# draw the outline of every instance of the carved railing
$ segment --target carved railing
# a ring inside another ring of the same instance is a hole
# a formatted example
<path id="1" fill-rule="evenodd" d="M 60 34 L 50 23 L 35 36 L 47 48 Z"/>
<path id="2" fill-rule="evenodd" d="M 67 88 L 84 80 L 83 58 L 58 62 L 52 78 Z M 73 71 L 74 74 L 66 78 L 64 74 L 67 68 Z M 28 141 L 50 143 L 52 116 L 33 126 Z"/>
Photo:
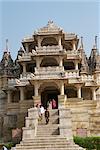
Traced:
<path id="1" fill-rule="evenodd" d="M 33 75 L 34 77 L 34 74 L 30 72 L 24 72 L 26 73 L 22 72 L 24 73 L 20 74 L 20 79 L 30 79 Z"/>
<path id="2" fill-rule="evenodd" d="M 79 78 L 79 71 L 77 70 L 66 70 L 65 73 L 65 78 Z"/>
<path id="3" fill-rule="evenodd" d="M 16 85 L 16 80 L 14 79 L 9 79 L 8 82 L 8 86 L 12 86 Z"/>
<path id="4" fill-rule="evenodd" d="M 37 74 L 44 75 L 57 74 L 62 73 L 60 72 L 64 72 L 64 67 L 56 66 L 58 67 L 45 67 L 35 68 L 35 72 L 36 76 Z"/>
<path id="5" fill-rule="evenodd" d="M 26 52 L 21 55 L 23 56 L 18 56 L 18 61 L 30 61 L 31 59 L 31 55 L 33 54 L 29 53 L 31 52 L 27 53 Z"/>
<path id="6" fill-rule="evenodd" d="M 39 53 L 57 53 L 65 51 L 64 50 L 62 46 L 56 45 L 58 46 L 52 45 L 54 46 L 46 46 L 40 47 L 36 47 L 36 52 Z"/>
<path id="7" fill-rule="evenodd" d="M 94 81 L 94 76 L 92 75 L 81 75 L 81 80 L 86 82 L 87 81 Z"/>
<path id="8" fill-rule="evenodd" d="M 81 58 L 81 54 L 80 51 L 76 50 L 68 50 L 66 51 L 67 57 L 67 59 L 76 58 Z"/>

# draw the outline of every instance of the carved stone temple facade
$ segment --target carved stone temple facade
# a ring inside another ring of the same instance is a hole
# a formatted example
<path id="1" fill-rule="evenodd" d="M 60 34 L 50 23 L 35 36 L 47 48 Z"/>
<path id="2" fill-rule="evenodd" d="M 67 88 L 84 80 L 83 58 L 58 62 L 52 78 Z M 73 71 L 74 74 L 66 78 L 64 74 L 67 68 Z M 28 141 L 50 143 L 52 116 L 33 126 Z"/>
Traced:
<path id="1" fill-rule="evenodd" d="M 100 136 L 100 56 L 95 42 L 93 47 L 89 58 L 86 56 L 83 43 L 83 38 L 79 39 L 79 38 L 76 34 L 64 32 L 63 29 L 55 25 L 53 21 L 49 21 L 46 26 L 35 31 L 31 37 L 25 38 L 22 41 L 22 46 L 24 47 L 19 49 L 17 57 L 15 61 L 12 60 L 10 53 L 7 49 L 3 55 L 2 59 L 0 63 L 0 137 L 6 137 L 10 134 L 12 129 L 17 128 L 21 128 L 24 126 L 25 118 L 27 115 L 28 109 L 34 107 L 38 103 L 42 103 L 45 108 L 47 105 L 47 101 L 51 99 L 55 99 L 57 103 L 57 108 L 63 108 L 69 109 L 71 113 L 72 127 L 73 135 L 87 136 L 94 135 Z"/>

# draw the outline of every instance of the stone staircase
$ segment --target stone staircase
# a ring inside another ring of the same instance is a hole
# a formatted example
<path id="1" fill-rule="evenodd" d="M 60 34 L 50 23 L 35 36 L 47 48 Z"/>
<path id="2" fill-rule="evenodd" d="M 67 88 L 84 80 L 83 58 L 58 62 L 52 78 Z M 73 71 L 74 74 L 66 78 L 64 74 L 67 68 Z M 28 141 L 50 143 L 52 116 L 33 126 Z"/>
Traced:
<path id="1" fill-rule="evenodd" d="M 32 137 L 29 138 L 29 137 L 26 138 L 24 133 L 23 133 L 24 135 L 22 136 L 24 136 L 22 140 L 19 145 L 18 143 L 16 146 L 16 150 L 82 150 L 84 149 L 75 144 L 72 140 L 68 140 L 67 138 L 60 135 L 59 124 L 59 111 L 57 110 L 51 110 L 50 113 L 50 119 L 49 124 L 46 125 L 45 122 L 45 118 L 43 117 L 42 121 L 39 121 L 38 123 L 36 135 L 35 135 L 32 140 Z M 28 118 L 26 118 L 26 122 L 26 126 L 29 126 L 29 121 L 27 121 Z M 28 134 L 32 134 L 32 132 L 28 132 L 27 137 L 28 135 Z M 30 112 L 29 115 L 30 116 L 32 116 Z M 13 148 L 11 149 L 13 150 Z"/>

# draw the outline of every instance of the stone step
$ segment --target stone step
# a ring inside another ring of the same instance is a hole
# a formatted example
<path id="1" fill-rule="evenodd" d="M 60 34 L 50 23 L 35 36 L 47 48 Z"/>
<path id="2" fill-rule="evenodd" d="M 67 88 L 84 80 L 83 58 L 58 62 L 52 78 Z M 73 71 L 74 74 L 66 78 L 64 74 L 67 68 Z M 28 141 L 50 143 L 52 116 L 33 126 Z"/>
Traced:
<path id="1" fill-rule="evenodd" d="M 42 148 L 44 149 L 40 148 L 36 148 L 38 149 L 34 149 L 37 150 L 86 150 L 82 148 L 74 148 L 76 149 L 70 148 L 44 148 L 46 149 Z M 30 150 L 34 150 L 33 148 L 29 148 L 31 149 L 27 148 L 29 149 L 25 148 L 23 149 L 23 147 L 19 148 L 16 148 L 16 150 Z"/>
<path id="2" fill-rule="evenodd" d="M 59 141 L 63 141 L 61 140 L 69 142 L 67 139 L 68 138 L 63 137 L 60 135 L 55 135 L 51 136 L 47 137 L 49 138 L 41 137 L 37 137 L 39 138 L 35 137 L 34 139 L 27 139 L 27 141 L 25 140 L 22 141 L 26 143 L 27 142 L 31 142 L 39 140 L 42 141 L 40 140 L 44 141 L 43 140 L 45 141 L 48 140 L 46 141 L 51 140 L 49 141 L 53 140 L 57 141 L 55 140 Z M 71 143 L 72 143 L 72 142 L 71 141 Z"/>
<path id="3" fill-rule="evenodd" d="M 50 111 L 49 109 L 50 115 L 51 116 L 59 115 L 59 113 L 58 109 L 51 109 Z"/>
<path id="4" fill-rule="evenodd" d="M 51 144 L 43 144 L 39 145 L 38 143 L 35 145 L 24 145 L 26 144 L 22 145 L 17 145 L 16 148 L 23 148 L 23 149 L 24 150 L 24 148 L 30 149 L 34 148 L 33 149 L 33 150 L 38 148 L 38 149 L 42 148 L 40 149 L 53 148 L 59 148 L 57 149 L 62 148 L 73 148 L 73 150 L 79 148 L 79 146 L 75 145 L 59 144 L 57 143 L 53 144 L 55 143 Z"/>
<path id="5" fill-rule="evenodd" d="M 80 146 L 74 144 L 72 145 L 68 144 L 70 143 L 64 142 L 63 141 L 58 143 L 59 142 L 55 142 L 53 141 L 49 143 L 48 141 L 47 143 L 45 142 L 42 143 L 42 140 L 40 144 L 39 142 L 33 143 L 35 142 L 31 143 L 21 143 L 21 146 L 31 146 L 29 147 L 33 146 L 37 146 L 37 145 L 42 147 L 45 146 L 52 146 L 50 145 L 55 146 L 56 145 L 57 146 L 58 144 L 58 147 L 62 145 L 62 147 L 68 146 L 66 147 L 72 147 L 76 148 Z M 18 147 L 20 146 L 19 144 Z"/>
<path id="6" fill-rule="evenodd" d="M 53 117 L 50 117 L 49 120 L 49 124 L 58 124 L 59 122 L 59 117 L 57 116 Z M 37 123 L 40 125 L 47 123 L 46 122 L 45 117 L 44 119 L 44 115 L 42 120 Z"/>
<path id="7" fill-rule="evenodd" d="M 39 141 L 38 139 L 37 141 L 31 142 L 20 142 L 21 145 L 25 144 L 26 145 L 33 145 L 38 143 L 39 144 L 50 144 L 54 143 L 65 144 L 70 144 L 66 141 L 59 141 L 51 140 L 53 141 L 48 140 L 44 141 L 44 140 Z"/>
<path id="8" fill-rule="evenodd" d="M 38 128 L 37 131 L 37 135 L 36 133 L 37 137 L 39 135 L 45 136 L 44 135 L 46 136 L 51 135 L 59 135 L 59 127 L 57 126 L 51 127 L 53 126 L 50 127 L 49 125 L 47 129 L 47 126 L 44 130 L 43 128 L 45 127 L 41 128 Z"/>

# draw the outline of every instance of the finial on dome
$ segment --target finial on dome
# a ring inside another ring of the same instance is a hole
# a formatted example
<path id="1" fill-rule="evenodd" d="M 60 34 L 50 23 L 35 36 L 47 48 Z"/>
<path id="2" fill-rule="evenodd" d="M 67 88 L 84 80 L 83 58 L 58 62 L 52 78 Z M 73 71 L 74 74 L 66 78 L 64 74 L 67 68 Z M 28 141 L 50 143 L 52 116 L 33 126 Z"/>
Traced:
<path id="1" fill-rule="evenodd" d="M 95 36 L 95 41 L 94 42 L 93 49 L 97 49 L 97 36 Z"/>
<path id="2" fill-rule="evenodd" d="M 81 35 L 81 47 L 83 50 L 83 37 Z"/>
<path id="3" fill-rule="evenodd" d="M 95 47 L 97 50 L 97 36 L 95 36 Z"/>
<path id="4" fill-rule="evenodd" d="M 53 22 L 54 21 L 50 20 L 49 19 L 48 24 L 52 24 Z"/>
<path id="5" fill-rule="evenodd" d="M 5 52 L 8 52 L 8 39 L 6 39 L 6 45 Z"/>

